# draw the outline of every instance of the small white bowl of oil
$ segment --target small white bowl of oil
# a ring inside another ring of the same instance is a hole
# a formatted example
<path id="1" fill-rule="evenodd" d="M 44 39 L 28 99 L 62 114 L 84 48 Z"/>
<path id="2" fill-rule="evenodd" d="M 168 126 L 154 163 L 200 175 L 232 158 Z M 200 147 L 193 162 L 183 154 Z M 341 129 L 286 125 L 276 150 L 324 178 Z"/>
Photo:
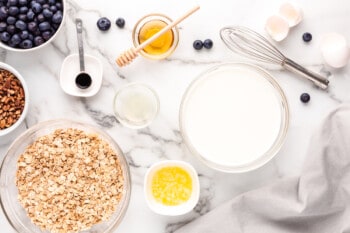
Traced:
<path id="1" fill-rule="evenodd" d="M 186 162 L 175 160 L 164 160 L 166 161 L 161 161 L 154 164 L 149 168 L 145 176 L 144 185 L 144 193 L 147 204 L 151 210 L 158 214 L 170 216 L 176 216 L 185 214 L 191 211 L 196 205 L 199 199 L 200 187 L 197 173 L 193 166 Z"/>

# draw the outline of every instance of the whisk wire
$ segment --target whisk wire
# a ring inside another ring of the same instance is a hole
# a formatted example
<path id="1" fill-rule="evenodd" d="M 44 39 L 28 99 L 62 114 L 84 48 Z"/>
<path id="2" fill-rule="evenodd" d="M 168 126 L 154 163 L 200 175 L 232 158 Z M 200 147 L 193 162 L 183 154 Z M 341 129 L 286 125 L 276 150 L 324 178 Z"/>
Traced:
<path id="1" fill-rule="evenodd" d="M 221 38 L 228 48 L 237 53 L 254 59 L 257 61 L 268 63 L 281 65 L 284 68 L 290 71 L 300 75 L 310 80 L 320 88 L 325 89 L 328 87 L 329 81 L 324 77 L 318 74 L 308 70 L 300 65 L 291 60 L 285 56 L 271 43 L 264 37 L 258 33 L 248 28 L 243 27 L 239 26 L 233 27 L 226 27 L 220 30 L 220 34 Z"/>

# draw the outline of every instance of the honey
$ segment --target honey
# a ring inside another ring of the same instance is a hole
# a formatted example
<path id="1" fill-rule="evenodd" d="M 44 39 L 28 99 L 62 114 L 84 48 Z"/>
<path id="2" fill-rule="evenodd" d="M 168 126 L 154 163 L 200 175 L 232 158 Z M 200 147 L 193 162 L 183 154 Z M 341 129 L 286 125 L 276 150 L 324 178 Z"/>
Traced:
<path id="1" fill-rule="evenodd" d="M 189 200 L 192 194 L 192 190 L 193 186 L 192 179 L 189 173 L 184 169 L 180 167 L 176 166 L 170 166 L 168 167 L 164 167 L 156 171 L 151 181 L 151 192 L 156 201 L 164 205 L 170 206 L 174 206 L 179 205 Z"/>
<path id="2" fill-rule="evenodd" d="M 172 30 L 171 29 L 165 33 L 150 44 L 143 49 L 146 53 L 153 55 L 160 55 L 166 53 L 172 46 L 174 42 L 174 34 Z M 139 32 L 138 39 L 138 40 L 140 44 L 147 40 L 147 39 L 151 37 L 158 32 L 163 28 L 167 26 L 167 23 L 162 20 L 157 19 L 146 22 L 141 28 Z"/>

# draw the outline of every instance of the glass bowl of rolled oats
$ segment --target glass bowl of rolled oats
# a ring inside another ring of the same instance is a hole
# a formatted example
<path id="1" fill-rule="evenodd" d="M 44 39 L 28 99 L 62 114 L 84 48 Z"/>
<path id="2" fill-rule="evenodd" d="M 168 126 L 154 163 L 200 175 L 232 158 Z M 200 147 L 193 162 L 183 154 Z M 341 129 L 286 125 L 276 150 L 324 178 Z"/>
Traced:
<path id="1" fill-rule="evenodd" d="M 9 65 L 4 63 L 0 62 L 0 140 L 1 140 L 15 130 L 22 123 L 25 118 L 27 114 L 29 104 L 28 89 L 24 79 L 20 73 L 16 69 Z"/>
<path id="2" fill-rule="evenodd" d="M 10 146 L 1 165 L 0 175 L 0 183 L 1 205 L 6 217 L 11 225 L 17 232 L 38 233 L 109 233 L 115 230 L 123 218 L 129 204 L 131 189 L 131 183 L 129 167 L 126 158 L 117 143 L 101 129 L 87 124 L 66 120 L 53 120 L 40 123 L 30 128 L 16 139 Z"/>

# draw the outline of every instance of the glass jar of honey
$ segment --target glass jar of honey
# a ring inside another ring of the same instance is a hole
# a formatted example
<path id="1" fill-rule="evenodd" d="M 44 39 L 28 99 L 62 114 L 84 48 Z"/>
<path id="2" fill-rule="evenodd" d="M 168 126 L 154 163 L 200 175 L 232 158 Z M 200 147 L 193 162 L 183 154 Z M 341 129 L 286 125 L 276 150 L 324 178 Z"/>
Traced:
<path id="1" fill-rule="evenodd" d="M 140 54 L 147 58 L 158 60 L 163 59 L 171 55 L 177 47 L 179 39 L 179 32 L 176 26 L 166 32 L 158 38 L 143 49 Z M 135 25 L 133 31 L 133 41 L 135 48 L 142 43 L 173 21 L 170 18 L 164 15 L 160 14 L 149 14 L 140 19 Z"/>

